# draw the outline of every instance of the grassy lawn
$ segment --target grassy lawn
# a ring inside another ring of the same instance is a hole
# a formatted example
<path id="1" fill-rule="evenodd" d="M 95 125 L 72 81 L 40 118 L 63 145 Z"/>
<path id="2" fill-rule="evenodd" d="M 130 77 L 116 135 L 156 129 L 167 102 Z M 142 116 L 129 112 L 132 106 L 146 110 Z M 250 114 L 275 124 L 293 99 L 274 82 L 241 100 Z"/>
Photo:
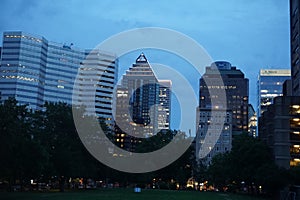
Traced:
<path id="1" fill-rule="evenodd" d="M 107 189 L 103 190 L 84 191 L 72 192 L 67 192 L 61 193 L 57 192 L 33 193 L 27 192 L 23 193 L 19 192 L 11 193 L 0 193 L 0 200 L 13 200 L 17 199 L 28 200 L 202 200 L 243 200 L 258 199 L 253 197 L 247 196 L 241 196 L 237 195 L 220 193 L 210 192 L 183 191 L 174 191 L 152 190 L 144 190 L 140 193 L 134 193 L 132 189 Z"/>

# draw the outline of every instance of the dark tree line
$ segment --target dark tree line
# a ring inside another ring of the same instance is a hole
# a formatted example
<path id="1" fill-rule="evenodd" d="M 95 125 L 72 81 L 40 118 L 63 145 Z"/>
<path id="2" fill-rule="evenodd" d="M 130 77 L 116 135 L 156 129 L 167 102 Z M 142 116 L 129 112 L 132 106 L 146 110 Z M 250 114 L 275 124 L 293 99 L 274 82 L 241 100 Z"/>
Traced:
<path id="1" fill-rule="evenodd" d="M 192 145 L 178 160 L 166 167 L 157 171 L 141 174 L 133 174 L 116 171 L 104 165 L 91 156 L 82 143 L 76 131 L 72 114 L 72 109 L 69 105 L 62 103 L 47 103 L 44 110 L 34 112 L 21 105 L 14 99 L 9 99 L 0 104 L 0 161 L 0 182 L 6 183 L 7 189 L 11 189 L 13 185 L 18 184 L 22 187 L 28 185 L 32 179 L 41 182 L 57 181 L 59 185 L 55 187 L 63 190 L 70 179 L 78 178 L 102 180 L 106 183 L 118 183 L 122 186 L 137 185 L 144 187 L 167 189 L 175 189 L 177 184 L 184 187 L 191 176 L 200 183 L 205 181 L 221 190 L 228 187 L 228 190 L 235 191 L 247 188 L 249 193 L 256 193 L 260 185 L 263 191 L 271 194 L 288 185 L 300 184 L 300 168 L 293 168 L 289 170 L 280 169 L 275 165 L 271 151 L 266 145 L 257 139 L 244 135 L 234 137 L 232 151 L 227 153 L 214 156 L 212 163 L 208 168 L 195 161 L 195 153 Z M 137 146 L 137 152 L 148 152 L 159 149 L 170 142 L 176 134 L 183 134 L 172 130 L 159 133 L 155 137 L 148 138 Z M 108 130 L 104 123 L 100 121 L 102 128 Z M 112 140 L 111 132 L 107 131 L 107 136 Z"/>
<path id="2" fill-rule="evenodd" d="M 34 111 L 29 110 L 23 105 L 19 105 L 15 99 L 9 99 L 0 104 L 0 158 L 1 162 L 0 169 L 0 181 L 6 183 L 9 189 L 14 185 L 18 184 L 22 187 L 29 184 L 31 179 L 41 182 L 58 181 L 62 191 L 66 182 L 71 178 L 81 177 L 85 179 L 90 178 L 97 180 L 104 180 L 108 183 L 112 183 L 117 182 L 124 186 L 131 184 L 138 183 L 145 186 L 152 183 L 154 178 L 158 182 L 165 183 L 173 179 L 183 184 L 187 178 L 191 175 L 190 162 L 190 149 L 177 161 L 166 168 L 153 173 L 139 174 L 130 174 L 117 171 L 105 166 L 93 157 L 89 153 L 83 145 L 76 131 L 72 114 L 72 109 L 69 105 L 62 103 L 46 103 L 43 111 Z M 157 135 L 141 144 L 138 148 L 148 151 L 159 148 L 168 143 L 173 137 L 176 132 L 172 131 L 167 131 L 166 133 Z M 100 122 L 103 129 L 108 130 L 104 123 Z M 108 138 L 113 138 L 109 132 L 108 133 Z"/>
<path id="3" fill-rule="evenodd" d="M 40 179 L 39 181 L 45 182 L 56 177 L 60 182 L 64 182 L 66 177 L 89 177 L 98 176 L 103 166 L 96 161 L 87 151 L 83 146 L 77 133 L 73 121 L 72 116 L 71 107 L 63 103 L 55 103 L 57 104 L 47 103 L 45 106 L 45 111 L 39 111 L 33 112 L 22 105 L 18 105 L 16 99 L 9 99 L 0 105 L 0 139 L 1 143 L 0 158 L 1 162 L 0 169 L 0 178 L 2 182 L 8 183 L 9 187 L 18 184 L 22 186 L 28 184 L 30 180 Z"/>
<path id="4" fill-rule="evenodd" d="M 271 195 L 278 195 L 279 191 L 290 185 L 299 184 L 300 167 L 294 167 L 289 170 L 284 169 L 277 166 L 274 161 L 273 156 L 271 151 L 265 143 L 256 138 L 251 137 L 246 134 L 234 137 L 232 150 L 230 152 L 223 154 L 219 154 L 214 157 L 211 164 L 208 168 L 202 167 L 199 169 L 203 171 L 197 175 L 201 175 L 198 179 L 207 180 L 220 190 L 227 189 L 232 192 L 243 191 L 252 194 L 256 194 L 261 193 Z"/>

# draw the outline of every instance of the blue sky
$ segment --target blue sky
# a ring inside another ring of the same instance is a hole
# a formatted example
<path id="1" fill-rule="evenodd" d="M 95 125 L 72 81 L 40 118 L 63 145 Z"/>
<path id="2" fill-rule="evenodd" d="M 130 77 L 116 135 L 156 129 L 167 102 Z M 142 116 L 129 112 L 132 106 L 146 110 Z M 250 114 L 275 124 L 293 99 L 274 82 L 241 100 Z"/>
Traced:
<path id="1" fill-rule="evenodd" d="M 202 45 L 214 60 L 227 60 L 244 72 L 250 83 L 250 102 L 256 107 L 256 82 L 259 69 L 264 68 L 290 68 L 289 57 L 289 6 L 287 0 L 254 0 L 250 1 L 242 0 L 179 1 L 141 0 L 137 1 L 123 0 L 115 1 L 103 0 L 99 1 L 51 0 L 36 1 L 30 0 L 2 0 L 0 4 L 0 32 L 8 30 L 20 30 L 41 35 L 51 41 L 66 43 L 71 43 L 80 48 L 92 48 L 114 34 L 131 29 L 153 26 L 173 29 L 187 35 Z M 129 66 L 138 55 L 132 54 L 120 61 L 123 70 Z M 162 56 L 152 55 L 147 54 L 150 62 L 161 63 Z M 198 88 L 198 78 L 191 74 L 190 81 L 194 88 Z"/>

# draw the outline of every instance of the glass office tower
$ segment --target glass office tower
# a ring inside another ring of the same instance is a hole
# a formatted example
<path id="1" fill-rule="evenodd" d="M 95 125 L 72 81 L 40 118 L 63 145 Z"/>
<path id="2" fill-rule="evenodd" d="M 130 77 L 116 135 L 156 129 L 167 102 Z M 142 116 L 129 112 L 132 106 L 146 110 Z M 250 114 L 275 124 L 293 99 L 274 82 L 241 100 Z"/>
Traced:
<path id="1" fill-rule="evenodd" d="M 291 78 L 291 70 L 287 69 L 261 69 L 259 73 L 258 82 L 257 81 L 258 95 L 258 101 L 257 105 L 258 105 L 257 109 L 258 117 L 260 117 L 262 113 L 266 110 L 269 105 L 273 103 L 273 99 L 278 96 L 282 96 L 283 92 L 282 90 L 284 81 Z"/>
<path id="2" fill-rule="evenodd" d="M 97 78 L 99 81 L 97 85 L 85 86 L 86 91 L 88 89 L 96 90 L 95 101 L 96 112 L 97 116 L 105 119 L 109 126 L 112 124 L 112 118 L 113 90 L 117 79 L 118 65 L 118 61 L 115 55 L 111 53 L 103 52 L 100 50 L 93 50 L 93 54 L 90 56 L 91 50 L 83 50 L 75 48 L 72 44 L 68 45 L 61 44 L 49 41 L 43 37 L 25 33 L 20 31 L 4 32 L 0 70 L 0 92 L 2 101 L 10 97 L 14 97 L 21 104 L 27 104 L 29 109 L 38 110 L 42 109 L 45 102 L 63 102 L 68 104 L 72 104 L 72 96 L 74 87 L 74 83 L 78 72 L 82 72 L 90 78 Z M 88 63 L 86 60 L 88 55 Z M 88 75 L 88 71 L 92 73 Z M 101 73 L 101 77 L 97 76 Z"/>
<path id="3" fill-rule="evenodd" d="M 44 103 L 44 90 L 46 69 L 48 41 L 45 38 L 27 34 L 20 32 L 5 32 L 3 36 L 2 57 L 0 71 L 0 83 L 1 99 L 4 100 L 10 97 L 15 97 L 20 104 L 28 104 L 29 108 L 34 109 L 41 109 Z"/>

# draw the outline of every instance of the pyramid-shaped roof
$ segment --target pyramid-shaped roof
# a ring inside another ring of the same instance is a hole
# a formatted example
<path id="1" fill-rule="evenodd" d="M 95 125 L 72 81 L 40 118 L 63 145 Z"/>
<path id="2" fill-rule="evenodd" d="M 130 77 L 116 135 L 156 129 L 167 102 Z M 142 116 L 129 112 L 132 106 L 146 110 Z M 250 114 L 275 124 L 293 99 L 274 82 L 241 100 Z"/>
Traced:
<path id="1" fill-rule="evenodd" d="M 137 59 L 136 58 L 136 63 L 147 63 L 148 62 L 146 56 L 145 57 L 144 53 L 141 53 Z"/>

